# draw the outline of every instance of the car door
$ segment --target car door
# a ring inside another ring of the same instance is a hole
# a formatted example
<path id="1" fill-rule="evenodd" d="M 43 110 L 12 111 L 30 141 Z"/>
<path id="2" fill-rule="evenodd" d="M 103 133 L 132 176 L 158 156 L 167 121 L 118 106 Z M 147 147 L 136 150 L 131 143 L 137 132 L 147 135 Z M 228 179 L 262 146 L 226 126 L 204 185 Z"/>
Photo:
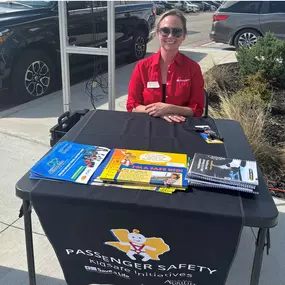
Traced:
<path id="1" fill-rule="evenodd" d="M 260 15 L 260 23 L 261 29 L 263 34 L 267 32 L 271 32 L 275 34 L 279 39 L 285 40 L 285 2 L 283 1 L 267 1 L 263 3 L 264 6 Z"/>
<path id="2" fill-rule="evenodd" d="M 129 1 L 122 0 L 118 1 L 114 1 L 115 7 L 115 44 L 116 56 L 120 55 L 123 53 L 130 53 L 130 49 L 133 42 L 134 29 L 138 21 L 138 17 L 142 15 L 144 9 L 138 7 L 141 1 Z M 108 37 L 107 33 L 104 41 L 102 41 L 102 47 L 107 47 L 107 43 Z M 107 32 L 107 14 L 106 15 L 106 21 L 105 26 L 101 25 L 101 29 L 105 29 Z M 107 9 L 104 11 L 107 13 Z"/>
<path id="3" fill-rule="evenodd" d="M 128 39 L 127 22 L 129 21 L 131 14 L 126 8 L 131 6 L 131 3 L 126 3 L 126 1 L 114 1 L 115 7 L 115 43 L 116 47 L 115 47 L 117 55 L 124 50 L 128 49 L 128 41 L 131 39 Z M 108 29 L 107 24 L 107 1 L 95 1 L 94 3 L 96 6 L 96 11 L 97 15 L 100 15 L 100 21 L 97 19 L 98 26 L 96 32 L 96 36 L 97 42 L 96 40 L 95 46 L 107 47 L 108 38 L 107 29 Z"/>

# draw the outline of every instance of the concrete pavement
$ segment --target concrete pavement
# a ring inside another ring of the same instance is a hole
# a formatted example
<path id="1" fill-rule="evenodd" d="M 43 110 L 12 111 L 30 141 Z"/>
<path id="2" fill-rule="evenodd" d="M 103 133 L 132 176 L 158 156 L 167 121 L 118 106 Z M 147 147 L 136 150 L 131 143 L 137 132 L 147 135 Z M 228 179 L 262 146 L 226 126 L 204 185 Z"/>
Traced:
<path id="1" fill-rule="evenodd" d="M 58 116 L 63 113 L 62 104 L 62 92 L 58 91 L 50 95 L 0 113 L 0 155 L 2 163 L 1 169 L 0 200 L 0 285 L 28 285 L 23 219 L 18 219 L 18 211 L 22 202 L 15 195 L 14 185 L 17 181 L 49 148 L 49 129 L 56 124 Z M 38 285 L 65 285 L 63 275 L 53 250 L 47 239 L 35 214 L 33 213 L 33 225 L 36 268 Z M 280 214 L 279 225 L 272 230 L 272 247 L 270 256 L 265 256 L 260 285 L 266 285 L 270 284 L 279 285 L 285 284 L 285 272 L 282 267 L 285 262 L 283 250 L 285 241 L 283 228 L 285 221 L 285 204 L 283 200 L 276 199 Z M 227 285 L 249 284 L 250 269 L 254 250 L 254 236 L 250 228 L 244 229 L 238 254 L 231 270 Z M 236 60 L 234 51 L 217 50 L 204 46 L 205 47 L 186 49 L 181 51 L 198 62 L 204 72 L 211 68 L 215 64 L 219 64 Z M 131 64 L 116 69 L 116 110 L 125 111 L 128 82 L 135 64 Z M 72 86 L 71 102 L 72 110 L 88 108 L 93 109 L 89 98 L 84 92 L 85 82 Z M 100 109 L 108 109 L 107 98 L 104 97 L 96 102 L 96 107 Z M 94 90 L 95 94 L 103 93 L 97 86 Z"/>

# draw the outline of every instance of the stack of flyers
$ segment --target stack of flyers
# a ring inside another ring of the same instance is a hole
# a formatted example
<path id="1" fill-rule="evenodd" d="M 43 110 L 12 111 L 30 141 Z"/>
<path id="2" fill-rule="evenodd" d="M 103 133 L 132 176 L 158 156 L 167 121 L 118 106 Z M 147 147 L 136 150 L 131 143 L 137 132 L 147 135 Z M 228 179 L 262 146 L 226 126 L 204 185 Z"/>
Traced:
<path id="1" fill-rule="evenodd" d="M 87 184 L 93 174 L 108 154 L 110 149 L 104 147 L 80 144 L 67 141 L 59 143 L 45 156 L 35 165 L 30 170 L 30 179 L 55 180 L 61 180 L 74 182 L 83 184 Z"/>

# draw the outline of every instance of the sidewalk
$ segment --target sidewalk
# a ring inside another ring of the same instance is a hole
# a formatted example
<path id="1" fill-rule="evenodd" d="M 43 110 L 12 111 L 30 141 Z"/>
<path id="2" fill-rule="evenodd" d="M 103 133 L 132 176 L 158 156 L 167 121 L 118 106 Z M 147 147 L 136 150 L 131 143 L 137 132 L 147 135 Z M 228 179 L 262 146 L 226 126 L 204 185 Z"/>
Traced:
<path id="1" fill-rule="evenodd" d="M 57 118 L 63 113 L 62 102 L 62 92 L 58 91 L 50 95 L 0 113 L 0 159 L 6 163 L 1 166 L 0 205 L 0 285 L 28 285 L 23 219 L 18 219 L 18 210 L 21 204 L 21 200 L 15 196 L 14 186 L 17 181 L 49 148 L 49 129 L 57 123 Z M 49 242 L 45 236 L 36 215 L 33 213 L 34 248 L 38 285 L 66 285 L 59 265 L 54 252 Z M 281 285 L 285 284 L 285 272 L 282 267 L 285 262 L 284 249 L 285 241 L 283 227 L 285 223 L 284 213 L 285 213 L 284 201 L 276 199 L 280 214 L 279 225 L 272 230 L 272 247 L 270 256 L 265 256 L 260 285 L 266 285 L 270 284 Z M 227 285 L 234 285 L 249 284 L 250 271 L 254 250 L 254 237 L 250 229 L 246 228 L 243 233 L 240 248 L 229 277 Z M 211 68 L 214 64 L 218 64 L 235 61 L 235 55 L 234 51 L 215 50 L 204 48 L 195 48 L 181 51 L 188 56 L 198 62 L 204 72 Z M 116 110 L 125 112 L 128 82 L 135 64 L 131 64 L 116 69 Z M 93 109 L 89 98 L 84 92 L 85 82 L 72 86 L 71 106 L 72 110 L 88 108 Z M 106 97 L 96 102 L 97 109 L 108 109 L 108 101 Z M 98 87 L 93 91 L 97 94 L 102 93 Z"/>

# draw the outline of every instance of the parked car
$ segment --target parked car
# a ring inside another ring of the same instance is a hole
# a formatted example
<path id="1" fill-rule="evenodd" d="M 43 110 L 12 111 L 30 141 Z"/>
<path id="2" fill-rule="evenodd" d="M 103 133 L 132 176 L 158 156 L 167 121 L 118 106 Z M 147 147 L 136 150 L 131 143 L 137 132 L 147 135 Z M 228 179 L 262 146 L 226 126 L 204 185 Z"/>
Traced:
<path id="1" fill-rule="evenodd" d="M 166 11 L 165 5 L 161 2 L 163 1 L 153 1 L 155 9 L 156 9 L 156 15 L 160 15 Z"/>
<path id="2" fill-rule="evenodd" d="M 215 12 L 221 5 L 221 3 L 217 1 L 207 1 L 208 5 L 209 3 L 210 5 L 215 7 Z"/>
<path id="3" fill-rule="evenodd" d="M 168 1 L 166 2 L 172 5 L 172 8 L 177 9 L 183 11 L 187 10 L 186 9 L 186 5 L 184 1 Z"/>
<path id="4" fill-rule="evenodd" d="M 161 5 L 162 5 L 166 8 L 164 9 L 167 10 L 173 9 L 173 5 L 169 3 L 166 1 L 159 1 Z"/>
<path id="5" fill-rule="evenodd" d="M 60 51 L 58 12 L 57 1 L 8 1 L 0 4 L 0 19 L 1 23 L 0 36 L 1 55 L 0 60 L 0 89 L 9 88 L 13 94 L 23 101 L 48 94 L 55 85 L 56 79 L 60 77 Z M 125 56 L 130 60 L 136 61 L 144 58 L 150 32 L 155 23 L 155 10 L 151 1 L 140 2 L 132 1 L 116 1 L 116 32 L 116 56 L 120 57 Z M 107 1 L 67 1 L 67 14 L 69 45 L 96 47 L 107 47 Z M 79 55 L 71 54 L 70 63 L 71 72 L 78 72 L 95 63 L 89 55 Z M 107 60 L 107 56 L 97 56 L 98 62 Z"/>
<path id="6" fill-rule="evenodd" d="M 202 11 L 214 11 L 212 10 L 216 11 L 216 10 L 215 6 L 212 5 L 205 1 L 191 1 L 191 3 L 192 3 L 199 6 L 199 9 Z"/>
<path id="7" fill-rule="evenodd" d="M 199 11 L 200 9 L 198 5 L 194 4 L 190 1 L 183 1 L 185 2 L 185 6 L 186 6 L 185 12 L 193 12 L 195 13 Z"/>
<path id="8" fill-rule="evenodd" d="M 210 39 L 216 42 L 223 43 L 235 46 L 237 48 L 244 46 L 250 48 L 257 42 L 258 37 L 262 36 L 267 32 L 273 32 L 279 38 L 285 40 L 285 1 L 225 1 L 213 16 L 212 28 L 210 34 Z"/>

